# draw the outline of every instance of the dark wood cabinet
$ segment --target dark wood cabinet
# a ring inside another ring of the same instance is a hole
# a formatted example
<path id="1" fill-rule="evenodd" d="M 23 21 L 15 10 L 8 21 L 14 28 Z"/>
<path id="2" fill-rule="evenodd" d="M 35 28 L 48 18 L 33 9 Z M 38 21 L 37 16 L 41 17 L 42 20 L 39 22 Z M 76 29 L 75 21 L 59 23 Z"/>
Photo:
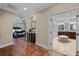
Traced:
<path id="1" fill-rule="evenodd" d="M 58 33 L 58 37 L 60 35 L 66 35 L 70 38 L 72 39 L 76 39 L 76 32 L 66 32 L 62 31 L 64 32 L 59 31 Z"/>
<path id="2" fill-rule="evenodd" d="M 36 41 L 36 33 L 28 32 L 27 35 L 27 41 L 29 41 L 35 43 Z"/>

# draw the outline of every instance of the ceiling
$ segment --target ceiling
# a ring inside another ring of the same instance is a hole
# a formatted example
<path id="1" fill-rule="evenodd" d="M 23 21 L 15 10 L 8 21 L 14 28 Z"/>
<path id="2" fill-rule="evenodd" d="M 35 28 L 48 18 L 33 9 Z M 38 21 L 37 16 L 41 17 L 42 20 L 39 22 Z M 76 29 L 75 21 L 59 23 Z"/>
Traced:
<path id="1" fill-rule="evenodd" d="M 0 10 L 0 15 L 3 15 L 9 13 L 8 11 L 1 9 Z"/>
<path id="2" fill-rule="evenodd" d="M 37 13 L 51 6 L 55 5 L 55 3 L 5 3 L 1 5 L 0 3 L 0 8 L 2 6 L 3 9 L 16 13 L 23 16 L 29 16 Z M 26 10 L 23 9 L 26 8 Z"/>

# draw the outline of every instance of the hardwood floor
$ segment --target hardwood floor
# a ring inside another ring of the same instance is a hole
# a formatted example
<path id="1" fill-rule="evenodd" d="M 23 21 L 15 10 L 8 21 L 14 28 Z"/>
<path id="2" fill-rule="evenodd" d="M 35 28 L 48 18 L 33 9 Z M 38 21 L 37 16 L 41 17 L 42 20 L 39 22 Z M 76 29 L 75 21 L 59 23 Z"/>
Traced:
<path id="1" fill-rule="evenodd" d="M 61 54 L 51 50 L 48 50 L 39 46 L 36 45 L 36 44 L 29 42 L 25 40 L 25 37 L 22 37 L 14 39 L 14 45 L 3 48 L 0 48 L 0 56 L 48 56 L 52 55 L 57 56 L 61 56 Z"/>

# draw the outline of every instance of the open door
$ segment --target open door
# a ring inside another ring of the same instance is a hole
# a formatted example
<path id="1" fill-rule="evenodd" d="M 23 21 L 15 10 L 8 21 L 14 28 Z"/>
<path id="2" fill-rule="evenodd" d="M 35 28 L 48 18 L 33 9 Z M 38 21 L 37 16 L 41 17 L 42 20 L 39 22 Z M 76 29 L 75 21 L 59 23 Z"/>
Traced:
<path id="1" fill-rule="evenodd" d="M 76 48 L 77 52 L 76 55 L 79 55 L 79 11 L 78 11 L 76 23 L 77 27 L 76 25 L 77 28 L 76 33 L 76 39 L 77 37 L 76 44 Z"/>

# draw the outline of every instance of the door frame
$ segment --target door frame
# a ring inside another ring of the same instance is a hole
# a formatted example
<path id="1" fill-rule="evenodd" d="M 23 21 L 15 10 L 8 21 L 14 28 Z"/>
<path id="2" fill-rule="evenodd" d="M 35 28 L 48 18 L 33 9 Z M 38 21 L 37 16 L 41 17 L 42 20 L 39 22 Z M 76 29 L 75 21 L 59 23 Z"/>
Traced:
<path id="1" fill-rule="evenodd" d="M 50 20 L 52 16 L 62 13 L 67 12 L 74 10 L 76 10 L 78 13 L 79 7 L 75 7 L 77 8 L 71 8 L 64 10 L 60 10 L 62 11 L 52 13 L 47 16 L 49 16 L 48 23 L 49 21 Z M 51 48 L 50 46 L 51 41 L 50 43 L 51 40 L 49 38 L 50 37 L 49 34 L 48 34 L 48 45 L 51 50 L 53 47 L 53 43 Z M 76 44 L 76 52 L 77 50 L 77 43 Z M 49 26 L 48 28 L 48 33 L 49 33 Z M 76 37 L 76 42 L 77 42 L 77 38 Z M 48 25 L 50 25 L 49 22 Z M 78 14 L 77 13 L 77 15 L 78 15 Z M 77 31 L 77 30 L 76 29 L 76 31 Z M 76 34 L 76 36 L 77 36 L 77 35 Z M 53 42 L 53 39 L 52 40 Z M 78 52 L 79 52 L 79 51 L 78 50 Z"/>

